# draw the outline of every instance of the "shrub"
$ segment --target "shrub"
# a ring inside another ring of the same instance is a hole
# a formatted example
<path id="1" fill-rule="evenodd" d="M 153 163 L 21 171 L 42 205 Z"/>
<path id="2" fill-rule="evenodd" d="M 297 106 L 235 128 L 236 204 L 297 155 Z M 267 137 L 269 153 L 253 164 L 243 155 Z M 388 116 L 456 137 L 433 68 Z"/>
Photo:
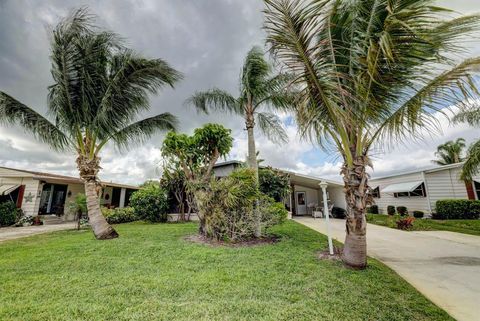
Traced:
<path id="1" fill-rule="evenodd" d="M 378 205 L 372 205 L 367 209 L 367 213 L 374 214 L 379 214 L 379 212 Z"/>
<path id="2" fill-rule="evenodd" d="M 394 215 L 395 213 L 395 206 L 389 205 L 387 207 L 387 214 L 390 215 Z"/>
<path id="3" fill-rule="evenodd" d="M 396 222 L 398 230 L 399 229 L 404 230 L 408 230 L 412 228 L 413 227 L 413 223 L 415 219 L 414 217 L 409 216 L 407 217 L 402 217 L 398 220 Z"/>
<path id="4" fill-rule="evenodd" d="M 413 212 L 413 216 L 416 218 L 422 218 L 424 217 L 424 213 L 425 212 L 416 210 L 414 211 Z"/>
<path id="5" fill-rule="evenodd" d="M 167 194 L 164 189 L 161 188 L 157 185 L 149 185 L 133 193 L 130 199 L 130 206 L 133 207 L 137 217 L 142 220 L 153 222 L 166 222 L 169 205 Z"/>
<path id="6" fill-rule="evenodd" d="M 268 228 L 276 224 L 282 223 L 285 219 L 288 213 L 284 208 L 283 204 L 277 203 L 271 198 L 266 195 L 260 193 L 257 187 L 255 173 L 252 169 L 242 168 L 233 172 L 228 176 L 217 180 L 213 178 L 210 182 L 209 187 L 205 190 L 196 192 L 196 198 L 198 203 L 199 213 L 199 217 L 201 221 L 201 233 L 208 237 L 219 240 L 230 241 L 235 242 L 255 238 L 256 218 L 258 213 L 261 219 L 261 231 L 264 236 Z"/>
<path id="7" fill-rule="evenodd" d="M 480 201 L 474 200 L 470 200 L 458 199 L 452 200 L 446 199 L 448 200 L 438 200 L 436 203 L 436 213 L 432 214 L 432 218 L 437 219 L 478 219 L 480 214 Z"/>
<path id="8" fill-rule="evenodd" d="M 406 207 L 404 206 L 398 206 L 396 209 L 398 214 L 402 215 L 400 216 L 408 215 L 408 211 Z"/>
<path id="9" fill-rule="evenodd" d="M 102 213 L 103 215 L 106 219 L 109 224 L 115 224 L 126 223 L 135 221 L 139 220 L 138 216 L 136 215 L 135 210 L 131 207 L 120 208 L 110 209 L 103 207 L 102 209 Z"/>
<path id="10" fill-rule="evenodd" d="M 6 202 L 0 203 L 0 226 L 8 226 L 12 225 L 16 222 L 18 215 L 18 210 L 16 207 L 15 203 L 11 202 L 12 201 L 8 201 Z"/>
<path id="11" fill-rule="evenodd" d="M 331 213 L 334 218 L 343 219 L 346 217 L 346 213 L 345 209 L 337 207 L 333 207 Z"/>
<path id="12" fill-rule="evenodd" d="M 280 171 L 274 169 L 270 167 L 259 169 L 259 188 L 261 192 L 272 198 L 277 202 L 281 202 L 288 194 L 290 191 L 290 179 L 289 175 Z"/>
<path id="13" fill-rule="evenodd" d="M 19 227 L 24 226 L 29 226 L 33 225 L 35 220 L 33 216 L 29 215 L 25 215 L 27 216 L 22 216 L 19 220 L 19 221 L 14 225 Z"/>

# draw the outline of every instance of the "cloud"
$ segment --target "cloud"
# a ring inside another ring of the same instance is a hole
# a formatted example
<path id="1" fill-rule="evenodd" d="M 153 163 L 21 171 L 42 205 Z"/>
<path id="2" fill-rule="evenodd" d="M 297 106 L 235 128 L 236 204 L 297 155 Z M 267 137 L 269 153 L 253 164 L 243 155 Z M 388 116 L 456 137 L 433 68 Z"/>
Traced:
<path id="1" fill-rule="evenodd" d="M 203 115 L 182 104 L 195 91 L 218 87 L 237 95 L 240 70 L 246 53 L 253 45 L 263 45 L 265 36 L 262 27 L 262 0 L 186 0 L 182 1 L 160 0 L 133 0 L 111 1 L 83 0 L 80 5 L 86 5 L 96 14 L 100 25 L 116 32 L 123 37 L 128 45 L 145 56 L 162 58 L 185 74 L 185 79 L 174 89 L 165 89 L 157 96 L 151 96 L 151 111 L 141 116 L 145 117 L 164 112 L 171 112 L 179 118 L 182 132 L 191 133 L 193 129 L 207 122 L 218 122 L 232 129 L 235 140 L 234 148 L 227 159 L 244 159 L 247 152 L 246 134 L 243 129 L 244 123 L 240 117 L 222 114 Z M 76 0 L 29 1 L 25 0 L 0 0 L 0 88 L 41 113 L 46 113 L 47 88 L 51 83 L 49 52 L 49 25 L 53 25 L 70 11 L 79 6 Z M 257 132 L 257 147 L 265 164 L 326 178 L 339 179 L 340 157 L 333 151 L 324 151 L 298 137 L 295 125 L 285 113 L 282 117 L 286 123 L 289 143 L 281 146 L 275 145 Z M 0 165 L 76 176 L 75 157 L 72 153 L 56 153 L 46 146 L 35 141 L 33 137 L 17 127 L 0 127 Z M 109 146 L 102 155 L 101 179 L 129 183 L 139 183 L 150 178 L 156 178 L 160 175 L 161 157 L 159 149 L 164 135 L 159 134 L 142 146 L 120 153 Z M 388 151 L 376 151 L 374 161 L 375 169 L 374 176 L 429 165 L 436 147 L 445 140 L 463 137 L 469 142 L 476 138 L 475 131 L 463 125 L 452 127 L 445 123 L 443 135 L 415 144 L 407 142 Z M 450 6 L 459 11 L 470 12 L 475 9 L 475 0 L 443 1 L 439 4 Z M 473 52 L 480 53 L 480 46 L 471 47 Z"/>

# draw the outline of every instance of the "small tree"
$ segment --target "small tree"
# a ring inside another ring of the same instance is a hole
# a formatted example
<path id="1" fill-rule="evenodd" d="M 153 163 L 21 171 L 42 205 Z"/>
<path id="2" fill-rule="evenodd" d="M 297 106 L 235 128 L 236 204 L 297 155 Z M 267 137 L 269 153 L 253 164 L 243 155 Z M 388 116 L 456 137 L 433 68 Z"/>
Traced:
<path id="1" fill-rule="evenodd" d="M 173 195 L 178 205 L 179 220 L 182 221 L 189 220 L 190 216 L 190 208 L 188 211 L 188 215 L 189 216 L 185 217 L 185 204 L 187 197 L 187 186 L 184 172 L 180 168 L 178 163 L 173 164 L 165 164 L 163 174 L 161 179 L 160 184 L 169 194 L 169 196 Z"/>
<path id="2" fill-rule="evenodd" d="M 81 220 L 84 214 L 87 214 L 87 200 L 85 194 L 81 193 L 80 193 L 78 194 L 77 194 L 74 200 L 69 203 L 69 210 L 75 214 L 75 219 L 77 222 L 77 230 L 79 230 L 81 225 Z"/>
<path id="3" fill-rule="evenodd" d="M 184 174 L 187 182 L 187 191 L 191 192 L 194 197 L 200 223 L 200 233 L 205 235 L 205 224 L 208 213 L 202 211 L 201 201 L 203 194 L 207 192 L 209 182 L 212 175 L 214 165 L 221 156 L 226 156 L 232 148 L 233 139 L 231 135 L 231 130 L 227 129 L 221 125 L 217 124 L 208 124 L 200 128 L 195 129 L 194 134 L 191 136 L 169 132 L 163 143 L 162 150 L 162 154 L 171 162 L 178 163 Z"/>

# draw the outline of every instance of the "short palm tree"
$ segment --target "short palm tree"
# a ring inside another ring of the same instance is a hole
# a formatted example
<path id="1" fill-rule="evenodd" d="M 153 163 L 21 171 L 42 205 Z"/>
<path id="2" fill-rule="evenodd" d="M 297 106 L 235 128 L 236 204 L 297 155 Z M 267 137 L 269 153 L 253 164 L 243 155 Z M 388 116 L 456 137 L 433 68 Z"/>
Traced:
<path id="1" fill-rule="evenodd" d="M 366 228 L 365 209 L 372 201 L 367 167 L 371 166 L 370 151 L 373 145 L 387 141 L 394 141 L 417 133 L 419 127 L 436 125 L 432 115 L 446 105 L 452 105 L 474 96 L 476 92 L 471 76 L 480 66 L 480 58 L 472 58 L 459 62 L 451 57 L 460 57 L 465 36 L 478 30 L 479 15 L 446 18 L 450 11 L 438 8 L 432 0 L 308 0 L 304 1 L 288 0 L 265 0 L 265 29 L 267 33 L 267 42 L 273 55 L 294 78 L 294 83 L 300 91 L 298 98 L 297 119 L 301 132 L 307 137 L 321 144 L 328 143 L 334 145 L 343 159 L 342 175 L 344 183 L 347 208 L 346 231 L 343 259 L 347 265 L 359 268 L 366 267 Z"/>
<path id="2" fill-rule="evenodd" d="M 200 111 L 207 113 L 211 110 L 237 114 L 244 118 L 248 141 L 248 150 L 247 163 L 249 167 L 255 170 L 258 178 L 258 169 L 257 154 L 254 135 L 254 129 L 257 123 L 264 134 L 274 142 L 287 142 L 287 136 L 282 123 L 278 116 L 270 111 L 286 110 L 292 101 L 292 95 L 285 89 L 289 79 L 287 74 L 273 74 L 273 67 L 265 60 L 263 51 L 258 47 L 253 47 L 247 54 L 241 74 L 239 87 L 240 91 L 240 97 L 235 97 L 229 93 L 216 88 L 207 91 L 197 92 L 187 100 L 187 104 L 193 105 Z"/>
<path id="3" fill-rule="evenodd" d="M 465 159 L 465 163 L 463 164 L 462 173 L 461 175 L 463 180 L 471 181 L 475 175 L 477 175 L 480 171 L 480 140 L 475 141 L 477 142 L 472 143 L 469 147 L 467 151 L 467 155 Z M 460 112 L 455 115 L 454 120 L 455 123 L 462 123 L 466 122 L 471 126 L 480 127 L 480 109 L 477 104 L 473 104 L 461 109 Z"/>
<path id="4" fill-rule="evenodd" d="M 45 117 L 3 92 L 0 92 L 0 120 L 5 123 L 15 123 L 19 124 L 41 141 L 48 144 L 57 150 L 75 152 L 77 156 L 76 161 L 80 176 L 84 180 L 90 224 L 97 239 L 107 239 L 117 237 L 117 232 L 107 223 L 100 210 L 98 196 L 100 187 L 97 175 L 100 169 L 100 152 L 109 141 L 122 148 L 126 148 L 133 142 L 139 142 L 149 137 L 158 130 L 170 130 L 175 128 L 176 119 L 172 114 L 165 113 L 138 121 L 134 121 L 140 112 L 149 109 L 148 93 L 155 93 L 165 85 L 173 86 L 181 78 L 180 74 L 161 59 L 147 59 L 126 48 L 115 34 L 95 28 L 92 23 L 93 17 L 84 8 L 74 12 L 55 27 L 51 40 L 51 71 L 54 82 L 49 88 L 48 103 L 49 118 Z"/>
<path id="5" fill-rule="evenodd" d="M 459 138 L 455 141 L 449 141 L 445 143 L 438 146 L 435 154 L 438 159 L 432 161 L 438 165 L 445 165 L 458 163 L 464 161 L 463 153 L 466 146 L 465 139 Z"/>

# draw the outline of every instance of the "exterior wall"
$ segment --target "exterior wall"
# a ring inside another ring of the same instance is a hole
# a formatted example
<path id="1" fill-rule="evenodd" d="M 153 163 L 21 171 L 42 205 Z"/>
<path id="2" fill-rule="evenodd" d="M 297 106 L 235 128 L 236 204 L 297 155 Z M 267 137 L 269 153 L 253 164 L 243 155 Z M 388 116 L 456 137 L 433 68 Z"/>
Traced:
<path id="1" fill-rule="evenodd" d="M 382 190 L 387 186 L 393 184 L 415 181 L 424 181 L 423 176 L 421 172 L 420 173 L 416 173 L 380 179 L 373 179 L 370 181 L 370 185 L 372 188 L 378 186 L 380 187 L 380 198 L 374 198 L 375 203 L 379 208 L 379 212 L 382 214 L 387 214 L 387 206 L 392 205 L 396 207 L 399 206 L 406 206 L 409 211 L 420 210 L 429 213 L 430 211 L 427 197 L 400 197 L 396 198 L 391 194 L 387 193 L 383 193 Z M 427 196 L 429 194 L 427 186 Z"/>
<path id="2" fill-rule="evenodd" d="M 233 172 L 236 166 L 234 165 L 236 164 L 230 164 L 226 165 L 217 167 L 214 167 L 213 172 L 214 170 L 214 175 L 217 177 L 223 177 L 227 176 L 232 172 Z"/>
<path id="3" fill-rule="evenodd" d="M 300 192 L 305 192 L 306 194 L 306 203 L 307 207 L 312 203 L 319 205 L 320 205 L 321 198 L 320 197 L 319 190 L 299 185 L 294 185 L 295 193 Z M 294 202 L 295 200 L 295 195 L 294 197 Z"/>
<path id="4" fill-rule="evenodd" d="M 467 188 L 466 190 L 465 182 L 460 179 L 461 167 L 445 170 L 432 172 L 430 173 L 425 173 L 427 192 L 429 196 L 431 205 L 432 211 L 435 211 L 435 205 L 437 200 L 444 199 L 468 199 Z"/>
<path id="5" fill-rule="evenodd" d="M 328 186 L 327 189 L 329 200 L 333 203 L 335 207 L 340 207 L 338 208 L 346 209 L 346 202 L 345 197 L 344 188 L 340 186 L 333 186 L 335 187 Z"/>
<path id="6" fill-rule="evenodd" d="M 7 173 L 5 169 L 0 169 L 0 184 L 6 184 L 25 185 L 24 196 L 23 194 L 22 204 L 21 208 L 25 215 L 29 215 L 34 216 L 38 214 L 40 199 L 39 193 L 40 185 L 38 180 L 35 180 L 30 177 L 21 177 L 17 175 L 11 171 Z M 8 177 L 1 177 L 2 173 L 4 175 L 8 175 Z"/>

